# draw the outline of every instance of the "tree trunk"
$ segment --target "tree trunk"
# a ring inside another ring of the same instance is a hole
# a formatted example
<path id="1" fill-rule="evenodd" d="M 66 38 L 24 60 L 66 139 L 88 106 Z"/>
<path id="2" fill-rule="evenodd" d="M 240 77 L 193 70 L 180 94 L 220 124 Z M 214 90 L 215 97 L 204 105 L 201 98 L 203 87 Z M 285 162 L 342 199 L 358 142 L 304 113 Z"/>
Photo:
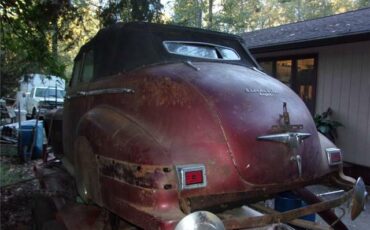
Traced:
<path id="1" fill-rule="evenodd" d="M 301 21 L 303 20 L 302 13 L 302 7 L 301 0 L 297 0 L 297 21 Z"/>
<path id="2" fill-rule="evenodd" d="M 213 25 L 213 0 L 209 0 L 209 10 L 208 14 L 209 12 L 208 17 L 208 28 L 211 29 Z"/>
<path id="3" fill-rule="evenodd" d="M 53 26 L 52 43 L 52 52 L 55 58 L 56 56 L 57 58 L 58 52 L 58 27 L 57 23 L 58 17 L 55 17 L 52 22 Z"/>
<path id="4" fill-rule="evenodd" d="M 202 6 L 202 0 L 193 0 L 195 1 L 196 9 L 196 19 L 195 23 L 196 27 L 201 28 L 202 28 L 202 9 L 201 4 Z"/>

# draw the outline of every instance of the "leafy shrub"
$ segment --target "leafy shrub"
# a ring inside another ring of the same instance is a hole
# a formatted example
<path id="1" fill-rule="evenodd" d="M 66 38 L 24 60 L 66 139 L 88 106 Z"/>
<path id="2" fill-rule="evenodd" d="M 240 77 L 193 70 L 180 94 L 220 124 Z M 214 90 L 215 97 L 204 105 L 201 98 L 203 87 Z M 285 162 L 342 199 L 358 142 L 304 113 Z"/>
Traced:
<path id="1" fill-rule="evenodd" d="M 328 138 L 334 143 L 338 137 L 337 128 L 339 127 L 343 127 L 343 125 L 339 122 L 332 119 L 333 110 L 329 107 L 326 111 L 321 114 L 319 114 L 315 115 L 314 119 L 316 126 L 317 130 Z"/>

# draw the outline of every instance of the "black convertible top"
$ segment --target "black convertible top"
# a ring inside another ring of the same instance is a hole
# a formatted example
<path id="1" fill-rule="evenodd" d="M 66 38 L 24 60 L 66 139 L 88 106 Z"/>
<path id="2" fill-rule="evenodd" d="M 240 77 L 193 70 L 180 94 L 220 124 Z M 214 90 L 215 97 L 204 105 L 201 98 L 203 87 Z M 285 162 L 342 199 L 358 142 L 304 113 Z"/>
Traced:
<path id="1" fill-rule="evenodd" d="M 93 50 L 94 58 L 94 78 L 116 74 L 120 72 L 124 72 L 147 65 L 162 63 L 167 63 L 190 60 L 193 61 L 205 61 L 204 59 L 195 57 L 184 56 L 168 53 L 163 44 L 164 41 L 173 41 L 198 42 L 214 44 L 231 48 L 235 50 L 240 56 L 240 60 L 229 60 L 224 62 L 249 66 L 254 66 L 255 62 L 243 44 L 242 38 L 234 35 L 200 29 L 176 26 L 137 22 L 131 23 L 118 23 L 99 31 L 95 37 L 82 47 L 76 59 L 80 58 L 83 53 L 89 50 Z M 206 60 L 210 61 L 222 62 L 224 60 Z"/>

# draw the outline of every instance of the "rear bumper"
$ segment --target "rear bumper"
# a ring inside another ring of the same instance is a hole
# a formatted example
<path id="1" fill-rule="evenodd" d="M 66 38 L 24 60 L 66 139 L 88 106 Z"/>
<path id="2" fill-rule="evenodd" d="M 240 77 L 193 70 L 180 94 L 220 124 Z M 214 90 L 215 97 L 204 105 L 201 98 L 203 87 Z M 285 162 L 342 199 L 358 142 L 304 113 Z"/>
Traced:
<path id="1" fill-rule="evenodd" d="M 281 223 L 289 223 L 293 225 L 307 229 L 327 229 L 327 226 L 319 225 L 313 222 L 302 220 L 297 218 L 317 213 L 329 225 L 336 229 L 348 229 L 338 218 L 331 209 L 339 206 L 351 200 L 351 219 L 353 220 L 360 214 L 363 209 L 367 194 L 365 190 L 365 186 L 361 178 L 355 179 L 344 175 L 340 170 L 338 173 L 328 175 L 325 180 L 315 184 L 327 185 L 330 187 L 334 186 L 344 190 L 343 194 L 327 200 L 321 200 L 318 196 L 311 192 L 303 186 L 298 188 L 288 189 L 292 191 L 309 205 L 283 212 L 279 212 L 258 203 L 256 204 L 249 202 L 247 206 L 243 206 L 235 209 L 227 210 L 221 213 L 215 213 L 217 219 L 223 223 L 223 228 L 219 229 L 252 229 L 256 228 L 261 229 L 268 229 Z M 201 222 L 203 216 L 209 215 L 208 211 L 197 211 L 189 214 L 180 220 L 179 225 L 183 222 L 191 220 Z M 216 220 L 208 222 L 211 224 Z"/>
<path id="2" fill-rule="evenodd" d="M 320 212 L 326 210 L 339 206 L 350 199 L 353 194 L 353 189 L 351 189 L 340 196 L 340 197 L 314 204 L 280 213 L 267 214 L 262 216 L 247 217 L 243 217 L 235 218 L 231 216 L 223 215 L 219 215 L 219 216 L 223 222 L 226 229 L 236 229 L 251 228 L 260 227 L 276 223 L 282 223 L 291 221 L 300 217 L 314 213 Z"/>

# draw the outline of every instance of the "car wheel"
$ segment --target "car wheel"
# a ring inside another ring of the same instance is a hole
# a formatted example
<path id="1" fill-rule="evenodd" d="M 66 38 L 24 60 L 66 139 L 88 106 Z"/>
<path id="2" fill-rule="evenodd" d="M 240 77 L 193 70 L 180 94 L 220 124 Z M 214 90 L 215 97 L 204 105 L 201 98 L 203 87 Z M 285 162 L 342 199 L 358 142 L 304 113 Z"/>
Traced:
<path id="1" fill-rule="evenodd" d="M 99 178 L 97 161 L 95 155 L 91 146 L 89 142 L 85 137 L 80 136 L 76 139 L 75 146 L 75 177 L 77 189 L 80 196 L 84 202 L 89 203 L 93 203 L 102 204 L 100 190 L 100 185 L 99 180 L 96 180 L 96 178 Z"/>

